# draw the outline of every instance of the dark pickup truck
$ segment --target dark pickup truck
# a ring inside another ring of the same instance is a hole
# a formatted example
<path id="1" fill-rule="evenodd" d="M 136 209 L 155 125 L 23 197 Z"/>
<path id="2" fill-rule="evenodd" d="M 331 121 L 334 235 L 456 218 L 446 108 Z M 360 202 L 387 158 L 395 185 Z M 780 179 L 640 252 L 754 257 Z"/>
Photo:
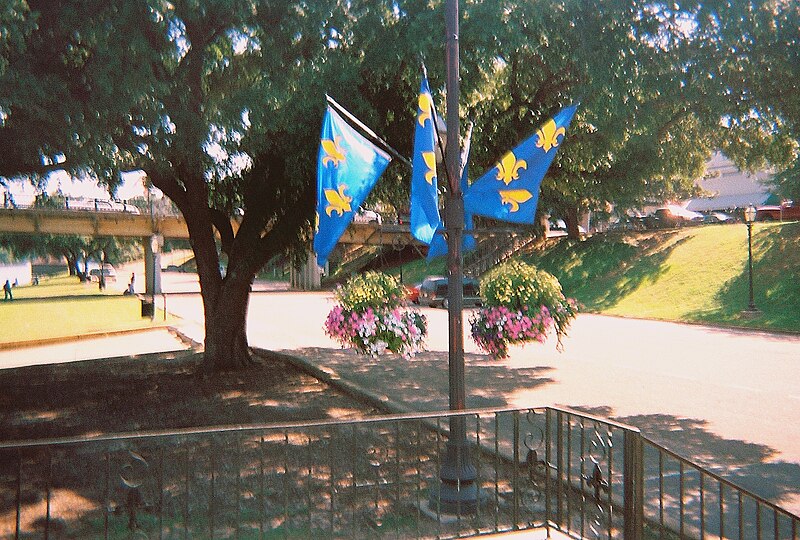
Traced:
<path id="1" fill-rule="evenodd" d="M 788 204 L 782 204 L 784 205 L 764 206 L 760 206 L 757 209 L 755 221 L 789 221 L 800 220 L 800 205 Z"/>

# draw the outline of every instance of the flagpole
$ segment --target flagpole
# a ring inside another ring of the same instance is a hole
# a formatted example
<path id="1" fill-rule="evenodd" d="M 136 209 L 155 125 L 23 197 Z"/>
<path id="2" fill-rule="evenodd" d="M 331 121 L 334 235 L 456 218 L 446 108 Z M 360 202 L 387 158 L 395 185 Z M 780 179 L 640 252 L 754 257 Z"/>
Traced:
<path id="1" fill-rule="evenodd" d="M 445 161 L 448 185 L 445 214 L 445 229 L 447 234 L 448 252 L 447 262 L 448 272 L 449 386 L 449 405 L 452 412 L 465 410 L 465 376 L 462 309 L 463 305 L 463 276 L 462 243 L 464 223 L 464 202 L 460 183 L 459 100 L 459 9 L 458 0 L 447 0 L 445 16 L 446 46 L 446 72 L 447 106 L 446 116 L 447 138 Z M 471 449 L 466 437 L 466 417 L 453 415 L 450 419 L 450 431 L 440 475 L 441 481 L 438 492 L 438 503 L 444 513 L 474 513 L 477 509 L 479 496 L 476 482 L 477 474 L 470 458 Z"/>
<path id="2" fill-rule="evenodd" d="M 411 169 L 412 167 L 412 162 L 403 156 L 384 140 L 381 138 L 372 130 L 351 113 L 337 102 L 330 96 L 326 94 L 326 99 L 329 104 L 361 129 L 375 142 L 379 144 L 394 157 L 403 163 Z"/>

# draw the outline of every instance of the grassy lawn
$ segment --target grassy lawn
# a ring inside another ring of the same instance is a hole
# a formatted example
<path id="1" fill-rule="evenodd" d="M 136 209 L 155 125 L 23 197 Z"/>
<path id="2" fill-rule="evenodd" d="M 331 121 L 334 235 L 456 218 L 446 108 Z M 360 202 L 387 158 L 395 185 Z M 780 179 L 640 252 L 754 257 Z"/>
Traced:
<path id="1" fill-rule="evenodd" d="M 91 333 L 144 328 L 163 323 L 163 312 L 157 310 L 154 321 L 141 317 L 141 304 L 136 296 L 123 296 L 115 283 L 110 283 L 105 291 L 101 292 L 96 283 L 82 284 L 74 277 L 60 276 L 40 281 L 39 286 L 14 287 L 14 301 L 0 303 L 0 319 L 3 329 L 0 339 L 0 343 L 5 343 L 81 335 Z"/>
<path id="2" fill-rule="evenodd" d="M 583 242 L 561 241 L 554 247 L 528 257 L 530 261 L 551 272 L 560 279 L 566 293 L 577 298 L 589 311 L 642 318 L 737 325 L 774 330 L 800 331 L 800 239 L 800 223 L 771 224 L 756 223 L 753 230 L 754 300 L 761 313 L 753 318 L 741 314 L 748 304 L 747 231 L 744 225 L 714 225 L 680 230 L 596 236 Z"/>

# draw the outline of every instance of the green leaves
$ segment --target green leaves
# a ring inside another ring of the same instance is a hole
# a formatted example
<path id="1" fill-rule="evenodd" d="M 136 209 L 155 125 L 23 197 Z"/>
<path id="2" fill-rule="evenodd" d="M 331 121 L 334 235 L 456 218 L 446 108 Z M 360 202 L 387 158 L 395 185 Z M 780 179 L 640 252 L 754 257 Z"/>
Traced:
<path id="1" fill-rule="evenodd" d="M 380 272 L 369 271 L 354 276 L 347 281 L 345 285 L 338 288 L 335 293 L 336 298 L 343 308 L 350 311 L 364 311 L 368 308 L 379 310 L 393 309 L 403 304 L 404 290 L 398 279 L 391 275 Z"/>
<path id="2" fill-rule="evenodd" d="M 482 277 L 480 289 L 486 304 L 490 306 L 504 306 L 511 310 L 536 311 L 543 305 L 552 311 L 556 309 L 562 304 L 566 303 L 566 299 L 562 293 L 561 286 L 557 279 L 551 274 L 519 260 L 511 260 L 490 270 Z"/>

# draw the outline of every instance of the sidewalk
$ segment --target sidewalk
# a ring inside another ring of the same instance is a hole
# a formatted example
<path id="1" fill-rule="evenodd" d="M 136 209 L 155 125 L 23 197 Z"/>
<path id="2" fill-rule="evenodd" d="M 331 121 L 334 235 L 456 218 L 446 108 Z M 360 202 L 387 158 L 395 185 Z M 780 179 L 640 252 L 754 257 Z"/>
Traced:
<path id="1" fill-rule="evenodd" d="M 119 332 L 87 337 L 67 338 L 55 341 L 48 341 L 38 345 L 27 344 L 23 347 L 15 348 L 3 348 L 0 352 L 0 369 L 9 369 L 26 366 L 50 364 L 127 356 L 137 356 L 158 353 L 178 353 L 191 349 L 191 344 L 174 331 L 165 327 L 158 327 L 132 331 Z"/>

